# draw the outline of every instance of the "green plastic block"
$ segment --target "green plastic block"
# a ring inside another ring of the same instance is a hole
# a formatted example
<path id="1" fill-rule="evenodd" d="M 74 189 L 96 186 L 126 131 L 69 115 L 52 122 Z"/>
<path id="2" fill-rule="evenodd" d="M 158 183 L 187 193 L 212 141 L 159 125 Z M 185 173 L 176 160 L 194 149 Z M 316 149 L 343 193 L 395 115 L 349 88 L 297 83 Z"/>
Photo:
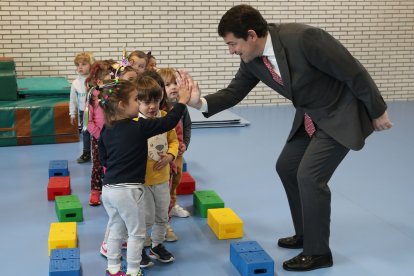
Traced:
<path id="1" fill-rule="evenodd" d="M 207 211 L 208 209 L 219 208 L 224 208 L 225 206 L 224 201 L 219 197 L 215 191 L 211 190 L 198 190 L 194 192 L 193 197 L 193 206 L 195 207 L 196 213 L 198 213 L 201 217 L 206 218 L 207 218 Z"/>
<path id="2" fill-rule="evenodd" d="M 56 196 L 55 199 L 55 208 L 56 212 L 59 222 L 79 222 L 83 221 L 83 209 L 81 204 L 77 195 L 68 195 L 66 196 Z"/>

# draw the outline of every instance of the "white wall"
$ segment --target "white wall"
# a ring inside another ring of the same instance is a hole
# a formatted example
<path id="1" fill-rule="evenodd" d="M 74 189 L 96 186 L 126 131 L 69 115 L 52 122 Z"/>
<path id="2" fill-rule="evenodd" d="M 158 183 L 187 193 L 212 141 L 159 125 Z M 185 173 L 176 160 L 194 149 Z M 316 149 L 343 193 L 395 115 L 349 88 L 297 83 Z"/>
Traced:
<path id="1" fill-rule="evenodd" d="M 98 59 L 114 58 L 120 60 L 123 46 L 129 51 L 136 49 L 145 51 L 152 50 L 157 59 L 160 67 L 185 67 L 200 81 L 203 94 L 211 93 L 227 85 L 238 67 L 239 59 L 228 54 L 227 48 L 216 32 L 218 22 L 227 9 L 242 2 L 189 0 L 179 1 L 127 1 L 89 1 L 67 0 L 45 1 L 24 0 L 14 1 L 0 0 L 0 56 L 14 57 L 17 65 L 18 76 L 63 76 L 72 79 L 76 76 L 72 58 L 80 51 L 92 51 Z M 304 23 L 323 28 L 341 41 L 349 50 L 370 72 L 386 100 L 403 100 L 414 99 L 414 1 L 380 0 L 300 0 L 278 0 L 274 1 L 248 1 L 243 3 L 250 4 L 260 10 L 269 23 L 297 22 Z M 248 105 L 264 105 L 288 102 L 263 85 L 258 85 L 241 104 Z"/>

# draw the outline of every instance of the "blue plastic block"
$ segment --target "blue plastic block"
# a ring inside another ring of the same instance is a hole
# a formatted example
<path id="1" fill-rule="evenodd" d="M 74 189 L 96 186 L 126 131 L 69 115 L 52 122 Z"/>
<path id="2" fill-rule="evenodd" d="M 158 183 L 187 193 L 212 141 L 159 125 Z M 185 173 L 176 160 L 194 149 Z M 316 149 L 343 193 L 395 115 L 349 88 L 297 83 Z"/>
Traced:
<path id="1" fill-rule="evenodd" d="M 51 160 L 49 163 L 49 177 L 56 176 L 69 176 L 68 163 L 68 161 L 66 160 Z"/>
<path id="2" fill-rule="evenodd" d="M 64 249 L 52 249 L 50 257 L 51 260 L 55 260 L 74 259 L 80 259 L 80 249 L 78 248 L 66 248 Z"/>
<path id="3" fill-rule="evenodd" d="M 252 252 L 259 251 L 263 251 L 263 248 L 255 241 L 241 241 L 237 242 L 234 242 L 230 243 L 230 251 L 232 251 L 232 250 L 238 253 Z"/>
<path id="4" fill-rule="evenodd" d="M 241 241 L 239 242 L 234 242 L 230 243 L 230 260 L 233 265 L 239 270 L 240 264 L 240 254 L 243 253 L 252 252 L 263 251 L 263 248 L 255 241 Z"/>
<path id="5" fill-rule="evenodd" d="M 50 259 L 49 276 L 80 276 L 80 252 L 79 248 L 67 248 L 63 249 L 53 249 L 51 252 Z"/>
<path id="6" fill-rule="evenodd" d="M 254 252 L 241 253 L 240 256 L 239 271 L 242 276 L 251 276 L 255 275 L 266 276 L 274 276 L 274 262 L 272 258 L 264 251 L 258 251 Z"/>
<path id="7" fill-rule="evenodd" d="M 49 275 L 50 276 L 79 276 L 81 275 L 80 268 L 80 260 L 78 259 L 66 259 L 64 260 L 50 260 Z"/>
<path id="8" fill-rule="evenodd" d="M 183 158 L 182 172 L 187 172 L 187 163 L 185 159 Z"/>

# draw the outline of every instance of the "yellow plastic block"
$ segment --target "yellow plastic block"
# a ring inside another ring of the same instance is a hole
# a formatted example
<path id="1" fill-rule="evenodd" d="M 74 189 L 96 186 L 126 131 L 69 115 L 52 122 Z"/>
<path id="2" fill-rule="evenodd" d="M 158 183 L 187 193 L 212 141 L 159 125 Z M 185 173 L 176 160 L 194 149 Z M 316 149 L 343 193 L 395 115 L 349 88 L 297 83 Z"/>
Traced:
<path id="1" fill-rule="evenodd" d="M 54 222 L 56 223 L 51 223 L 49 235 L 48 240 L 48 254 L 50 257 L 51 249 L 68 248 L 77 248 L 77 226 L 76 222 Z"/>
<path id="2" fill-rule="evenodd" d="M 226 239 L 239 238 L 243 237 L 243 222 L 234 212 L 231 208 L 218 208 L 214 209 L 208 209 L 207 219 L 208 224 L 212 230 L 219 239 Z"/>

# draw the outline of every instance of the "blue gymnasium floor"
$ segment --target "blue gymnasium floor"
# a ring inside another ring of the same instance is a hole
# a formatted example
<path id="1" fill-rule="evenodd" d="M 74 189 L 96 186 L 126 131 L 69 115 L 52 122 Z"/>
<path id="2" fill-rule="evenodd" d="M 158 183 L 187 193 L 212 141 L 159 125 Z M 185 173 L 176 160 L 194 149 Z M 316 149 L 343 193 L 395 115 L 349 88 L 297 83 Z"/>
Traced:
<path id="1" fill-rule="evenodd" d="M 275 275 L 373 276 L 392 275 L 414 275 L 414 181 L 412 176 L 414 147 L 414 102 L 394 102 L 389 104 L 389 112 L 395 127 L 390 131 L 376 133 L 368 139 L 366 147 L 361 152 L 350 152 L 331 180 L 332 207 L 331 246 L 334 258 L 334 267 L 305 273 L 286 272 L 282 268 L 282 262 L 300 253 L 300 250 L 290 250 L 276 247 L 277 238 L 294 234 L 285 194 L 274 169 L 275 161 L 286 139 L 293 116 L 293 108 L 289 106 L 269 107 L 241 107 L 233 109 L 235 113 L 250 121 L 251 126 L 219 129 L 198 129 L 193 131 L 191 146 L 185 157 L 188 163 L 188 170 L 196 180 L 198 189 L 214 189 L 225 202 L 226 206 L 232 208 L 244 222 L 244 240 L 256 240 L 275 261 Z M 84 222 L 78 224 L 78 238 L 81 255 L 81 265 L 84 276 L 103 276 L 107 261 L 99 255 L 99 248 L 105 229 L 107 218 L 103 207 L 92 207 L 88 206 L 90 164 L 77 164 L 76 160 L 81 148 L 81 143 L 71 143 L 0 148 L 0 161 L 2 197 L 0 204 L 1 233 L 0 238 L 1 275 L 21 275 L 48 276 L 47 242 L 50 223 L 57 221 L 53 202 L 47 202 L 46 191 L 48 179 L 48 161 L 56 159 L 68 159 L 73 193 L 79 196 L 84 208 Z M 234 276 L 239 275 L 229 260 L 229 245 L 232 240 L 218 240 L 208 226 L 206 219 L 198 217 L 174 218 L 172 224 L 180 240 L 166 245 L 176 258 L 175 263 L 165 265 L 158 263 L 146 271 L 146 275 L 173 276 Z M 192 211 L 192 196 L 179 196 L 179 203 Z"/>

